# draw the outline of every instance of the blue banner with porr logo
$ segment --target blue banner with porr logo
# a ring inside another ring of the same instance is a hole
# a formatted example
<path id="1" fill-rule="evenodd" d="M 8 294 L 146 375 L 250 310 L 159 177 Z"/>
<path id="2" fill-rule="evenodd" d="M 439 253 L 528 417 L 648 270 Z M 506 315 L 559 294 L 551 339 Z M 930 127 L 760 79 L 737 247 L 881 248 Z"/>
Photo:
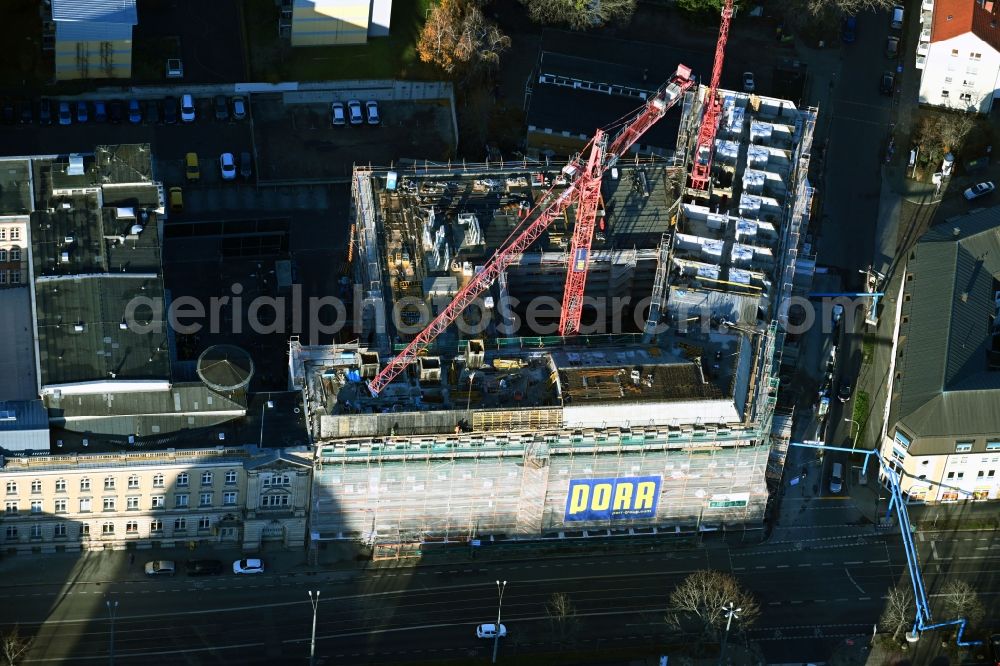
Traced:
<path id="1" fill-rule="evenodd" d="M 594 479 L 576 479 L 570 480 L 565 516 L 565 521 L 590 521 L 624 520 L 654 517 L 656 513 L 662 477 L 658 476 Z"/>

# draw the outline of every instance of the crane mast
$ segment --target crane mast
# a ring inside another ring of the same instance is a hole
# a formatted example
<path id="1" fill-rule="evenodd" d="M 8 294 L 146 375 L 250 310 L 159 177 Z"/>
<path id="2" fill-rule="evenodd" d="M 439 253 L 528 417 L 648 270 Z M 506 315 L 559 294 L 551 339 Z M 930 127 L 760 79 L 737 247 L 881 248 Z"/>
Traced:
<path id="1" fill-rule="evenodd" d="M 562 169 L 569 183 L 557 194 L 555 186 L 545 194 L 540 202 L 529 214 L 519 231 L 512 232 L 512 236 L 441 312 L 397 355 L 368 384 L 369 391 L 375 397 L 411 363 L 415 360 L 421 351 L 443 332 L 512 264 L 535 242 L 554 220 L 561 216 L 571 204 L 580 201 L 584 190 L 589 188 L 596 192 L 590 222 L 584 221 L 592 233 L 598 198 L 600 193 L 600 175 L 618 161 L 646 131 L 677 103 L 692 84 L 690 68 L 680 64 L 672 78 L 652 95 L 641 110 L 612 141 L 608 151 L 598 144 L 597 138 L 603 143 L 603 132 L 598 131 L 596 138 L 587 145 L 592 149 L 587 165 L 580 162 L 580 155 Z M 582 306 L 582 292 L 586 274 L 579 288 Z M 589 253 L 590 241 L 589 236 L 584 243 Z"/>
<path id="2" fill-rule="evenodd" d="M 720 80 L 731 18 L 733 14 L 733 0 L 724 0 L 719 33 L 715 53 L 711 81 L 704 103 L 704 112 L 699 130 L 690 180 L 690 186 L 701 191 L 707 189 L 710 175 L 714 145 L 721 110 L 719 101 L 718 88 Z"/>

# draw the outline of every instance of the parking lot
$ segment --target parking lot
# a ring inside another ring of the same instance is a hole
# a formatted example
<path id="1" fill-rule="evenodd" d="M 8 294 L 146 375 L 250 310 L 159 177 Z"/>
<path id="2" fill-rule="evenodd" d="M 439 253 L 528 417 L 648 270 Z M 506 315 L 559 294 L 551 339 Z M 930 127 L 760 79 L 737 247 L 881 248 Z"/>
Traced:
<path id="1" fill-rule="evenodd" d="M 332 127 L 330 103 L 284 105 L 280 95 L 255 95 L 253 101 L 255 140 L 261 179 L 268 181 L 344 180 L 349 177 L 353 164 L 387 165 L 402 158 L 446 160 L 453 154 L 452 112 L 449 103 L 443 100 L 417 101 L 379 101 L 381 121 L 377 127 L 367 125 Z"/>

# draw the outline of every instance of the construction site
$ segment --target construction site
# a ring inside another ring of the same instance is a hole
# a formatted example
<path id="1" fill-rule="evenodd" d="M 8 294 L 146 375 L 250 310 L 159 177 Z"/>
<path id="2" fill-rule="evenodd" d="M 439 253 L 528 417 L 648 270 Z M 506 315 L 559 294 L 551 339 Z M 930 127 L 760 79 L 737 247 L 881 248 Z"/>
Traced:
<path id="1" fill-rule="evenodd" d="M 308 347 L 292 339 L 289 358 L 290 383 L 303 392 L 311 436 L 317 448 L 311 531 L 318 540 L 357 539 L 376 545 L 676 533 L 713 529 L 760 529 L 767 504 L 768 480 L 780 476 L 789 419 L 774 417 L 788 300 L 812 264 L 798 255 L 813 196 L 807 177 L 816 108 L 799 109 L 789 101 L 718 89 L 718 73 L 701 86 L 682 65 L 669 82 L 650 94 L 634 115 L 598 132 L 585 150 L 565 162 L 360 168 L 353 173 L 354 276 L 365 302 L 355 309 L 356 342 Z M 642 134 L 667 112 L 681 115 L 676 152 L 671 161 L 631 151 Z"/>

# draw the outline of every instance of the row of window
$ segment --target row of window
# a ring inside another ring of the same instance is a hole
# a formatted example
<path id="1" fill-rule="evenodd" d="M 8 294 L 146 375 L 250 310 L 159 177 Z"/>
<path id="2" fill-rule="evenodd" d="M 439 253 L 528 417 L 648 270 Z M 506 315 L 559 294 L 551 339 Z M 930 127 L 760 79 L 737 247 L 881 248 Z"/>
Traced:
<path id="1" fill-rule="evenodd" d="M 961 93 L 959 96 L 959 100 L 963 102 L 972 102 L 972 93 Z M 950 99 L 950 92 L 947 90 L 941 90 L 941 98 L 946 99 Z"/>
<path id="2" fill-rule="evenodd" d="M 979 470 L 977 474 L 977 478 L 994 478 L 996 470 Z M 953 471 L 947 473 L 947 480 L 955 479 L 960 480 L 964 478 L 965 474 L 963 471 Z"/>
<path id="3" fill-rule="evenodd" d="M 0 248 L 0 263 L 10 261 L 12 262 L 21 261 L 22 257 L 22 253 L 21 248 L 14 248 L 6 249 Z"/>
<path id="4" fill-rule="evenodd" d="M 223 493 L 223 506 L 236 506 L 238 495 L 237 491 L 228 491 Z M 200 493 L 199 500 L 199 507 L 212 507 L 214 500 L 214 493 L 210 492 Z M 160 495 L 150 496 L 150 509 L 165 509 L 165 495 Z M 190 504 L 190 494 L 177 494 L 175 498 L 175 508 L 188 508 Z M 118 498 L 114 497 L 102 497 L 104 511 L 116 511 Z M 20 505 L 18 500 L 7 500 L 5 504 L 7 515 L 15 515 L 19 513 Z M 139 510 L 141 498 L 137 496 L 128 496 L 126 500 L 126 510 Z M 67 513 L 67 499 L 54 499 L 53 504 L 55 513 Z M 92 511 L 92 498 L 80 498 L 79 503 L 79 512 L 83 513 Z M 44 509 L 42 500 L 31 500 L 30 505 L 30 513 L 42 513 Z"/>
<path id="5" fill-rule="evenodd" d="M 972 60 L 977 61 L 981 60 L 982 54 L 978 52 L 970 52 L 968 57 Z M 951 57 L 958 57 L 959 53 L 959 49 L 951 49 Z"/>
<path id="6" fill-rule="evenodd" d="M 58 523 L 53 526 L 54 530 L 53 534 L 54 538 L 67 538 L 67 523 Z M 20 536 L 20 527 L 15 525 L 8 525 L 5 532 L 7 540 L 17 540 Z M 43 538 L 42 524 L 34 524 L 29 527 L 27 533 L 30 538 Z M 101 525 L 101 534 L 105 536 L 115 535 L 116 531 L 116 524 L 112 522 L 106 522 Z M 125 535 L 137 535 L 139 531 L 139 522 L 133 520 L 126 522 Z M 187 518 L 178 518 L 173 521 L 173 532 L 182 532 L 187 530 Z M 149 525 L 150 533 L 154 534 L 163 532 L 163 521 L 158 519 L 152 519 Z M 206 516 L 199 519 L 197 530 L 206 531 L 212 528 L 211 518 Z M 80 523 L 80 535 L 85 536 L 90 536 L 90 525 L 86 523 Z"/>
<path id="7" fill-rule="evenodd" d="M 21 271 L 17 270 L 8 270 L 0 269 L 0 285 L 5 284 L 21 284 Z"/>
<path id="8" fill-rule="evenodd" d="M 955 440 L 955 453 L 966 453 L 971 452 L 975 444 L 975 440 L 967 439 Z M 900 444 L 907 450 L 911 444 L 911 438 L 901 430 L 897 429 L 894 438 L 897 443 Z M 986 451 L 1000 451 L 1000 440 L 986 440 Z M 987 462 L 984 457 L 983 462 Z"/>
<path id="9" fill-rule="evenodd" d="M 21 239 L 21 231 L 20 227 L 6 227 L 0 226 L 0 241 L 7 240 L 16 241 Z"/>
<path id="10" fill-rule="evenodd" d="M 190 480 L 188 473 L 179 473 L 176 478 L 175 487 L 188 487 Z M 104 490 L 116 490 L 117 481 L 115 476 L 106 476 L 104 480 Z M 140 477 L 132 474 L 127 480 L 127 489 L 140 489 Z M 230 485 L 236 484 L 238 476 L 236 470 L 228 470 L 225 474 L 225 484 Z M 208 471 L 201 473 L 201 485 L 212 485 L 214 480 L 214 473 Z M 30 487 L 33 494 L 43 493 L 43 481 L 36 479 L 31 481 Z M 164 474 L 154 474 L 152 484 L 154 488 L 164 488 Z M 87 476 L 80 480 L 80 492 L 91 491 L 91 480 Z M 59 478 L 55 482 L 55 492 L 65 492 L 67 488 L 66 479 Z M 18 486 L 16 481 L 7 481 L 6 486 L 6 491 L 8 495 L 17 493 Z M 288 484 L 286 476 L 286 480 L 284 485 Z"/>

